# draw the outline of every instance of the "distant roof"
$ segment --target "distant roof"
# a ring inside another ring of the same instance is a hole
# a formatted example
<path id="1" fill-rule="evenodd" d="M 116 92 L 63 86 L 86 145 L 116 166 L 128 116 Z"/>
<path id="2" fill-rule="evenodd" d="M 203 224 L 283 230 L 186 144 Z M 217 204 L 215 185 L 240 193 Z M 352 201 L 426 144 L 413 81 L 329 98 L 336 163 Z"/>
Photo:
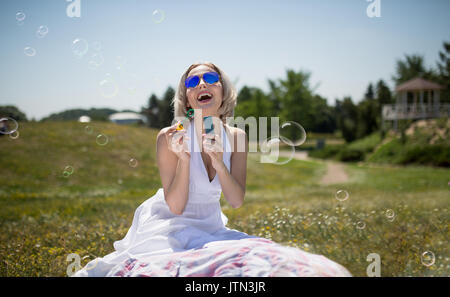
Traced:
<path id="1" fill-rule="evenodd" d="M 140 114 L 132 112 L 118 112 L 120 113 L 115 113 L 110 115 L 109 118 L 109 120 L 113 121 L 124 120 L 141 120 L 145 121 L 146 119 L 146 117 Z"/>
<path id="2" fill-rule="evenodd" d="M 80 116 L 78 120 L 80 122 L 90 122 L 91 120 L 92 119 L 88 116 L 85 115 L 81 116 Z"/>
<path id="3" fill-rule="evenodd" d="M 422 78 L 415 78 L 403 83 L 396 87 L 396 91 L 407 91 L 428 90 L 437 90 L 442 89 L 444 88 L 440 85 L 431 81 L 426 80 Z"/>

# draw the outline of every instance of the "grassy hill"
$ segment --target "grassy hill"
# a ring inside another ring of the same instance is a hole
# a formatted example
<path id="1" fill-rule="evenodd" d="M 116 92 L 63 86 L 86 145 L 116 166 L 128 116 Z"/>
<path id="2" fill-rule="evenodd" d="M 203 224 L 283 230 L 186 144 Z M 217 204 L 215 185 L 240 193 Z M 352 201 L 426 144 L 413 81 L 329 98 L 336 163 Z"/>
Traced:
<path id="1" fill-rule="evenodd" d="M 1 139 L 2 151 L 1 159 L 3 167 L 10 169 L 3 173 L 4 179 L 1 194 L 15 195 L 15 192 L 29 195 L 60 196 L 61 191 L 66 191 L 74 195 L 102 195 L 102 191 L 108 194 L 117 193 L 124 188 L 123 184 L 135 191 L 158 187 L 159 179 L 155 158 L 155 142 L 157 131 L 139 127 L 131 128 L 108 123 L 96 122 L 87 124 L 75 122 L 45 122 L 43 123 L 20 123 L 20 138 L 13 140 L 6 136 Z M 72 166 L 73 174 L 66 178 L 64 172 L 66 166 Z M 138 160 L 138 167 L 131 167 L 128 162 L 133 158 Z M 103 144 L 107 138 L 106 146 L 97 144 L 97 135 L 103 135 L 107 137 L 99 136 L 98 143 Z"/>
<path id="2" fill-rule="evenodd" d="M 0 191 L 0 276 L 65 276 L 67 267 L 67 254 L 76 253 L 82 257 L 82 265 L 96 257 L 101 257 L 113 251 L 113 242 L 122 238 L 130 226 L 135 209 L 161 186 L 155 158 L 156 138 L 158 131 L 141 127 L 120 126 L 112 123 L 98 122 L 85 124 L 74 122 L 46 122 L 42 123 L 20 123 L 20 137 L 14 140 L 6 136 L 0 137 L 2 180 Z M 229 219 L 229 227 L 314 253 L 322 254 L 345 266 L 355 275 L 366 276 L 367 255 L 375 251 L 382 257 L 382 276 L 435 275 L 448 276 L 448 218 L 448 169 L 424 167 L 401 168 L 353 164 L 345 167 L 351 181 L 345 184 L 321 185 L 320 180 L 327 170 L 324 162 L 294 160 L 282 166 L 259 162 L 259 154 L 249 154 L 245 204 L 240 209 L 232 209 L 225 200 L 221 200 L 223 210 Z M 435 264 L 429 267 L 421 264 L 421 256 L 424 251 L 432 251 L 436 257 Z M 337 190 L 347 190 L 349 198 L 342 202 L 335 198 Z M 96 137 L 101 134 L 108 137 L 106 145 L 98 145 Z M 387 220 L 386 210 L 394 210 L 394 221 Z M 129 163 L 133 157 L 138 163 Z M 69 176 L 64 171 L 72 172 Z"/>
<path id="3" fill-rule="evenodd" d="M 440 119 L 438 120 L 426 120 L 416 121 L 409 125 L 404 133 L 399 132 L 395 133 L 391 130 L 383 138 L 380 132 L 376 132 L 363 138 L 348 144 L 336 145 L 328 145 L 324 149 L 311 151 L 309 155 L 316 158 L 328 158 L 340 161 L 364 161 L 374 163 L 404 165 L 412 164 L 433 166 L 450 167 L 450 120 L 446 119 Z"/>
<path id="4" fill-rule="evenodd" d="M 381 143 L 376 148 L 372 154 L 367 156 L 366 160 L 370 162 L 399 164 L 403 165 L 408 164 L 417 164 L 450 167 L 450 120 L 446 119 L 441 119 L 437 120 L 422 120 L 413 122 L 404 133 L 391 134 Z"/>

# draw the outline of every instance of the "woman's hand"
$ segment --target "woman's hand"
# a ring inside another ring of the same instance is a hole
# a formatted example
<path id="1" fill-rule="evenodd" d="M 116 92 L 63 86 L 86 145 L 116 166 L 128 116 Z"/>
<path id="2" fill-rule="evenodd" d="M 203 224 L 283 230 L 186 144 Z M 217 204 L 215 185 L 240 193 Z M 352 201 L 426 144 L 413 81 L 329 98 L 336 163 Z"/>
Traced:
<path id="1" fill-rule="evenodd" d="M 176 128 L 180 122 L 177 122 L 168 129 L 166 133 L 166 136 L 169 149 L 177 155 L 179 159 L 185 161 L 189 161 L 190 159 L 190 154 L 188 150 L 187 141 L 189 138 L 186 133 L 187 133 L 187 130 L 185 129 L 178 131 L 177 132 Z"/>
<path id="2" fill-rule="evenodd" d="M 221 171 L 225 168 L 225 164 L 223 162 L 223 150 L 222 139 L 216 134 L 204 134 L 202 135 L 203 139 L 203 146 L 206 153 L 210 156 L 212 163 L 213 168 L 217 171 Z"/>

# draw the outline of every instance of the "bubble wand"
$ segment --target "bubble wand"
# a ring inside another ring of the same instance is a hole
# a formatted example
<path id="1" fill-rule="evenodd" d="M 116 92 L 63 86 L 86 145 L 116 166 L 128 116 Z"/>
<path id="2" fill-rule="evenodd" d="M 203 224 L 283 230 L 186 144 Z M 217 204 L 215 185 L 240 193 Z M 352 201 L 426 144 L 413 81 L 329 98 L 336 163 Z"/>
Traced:
<path id="1" fill-rule="evenodd" d="M 184 120 L 188 119 L 189 120 L 193 118 L 194 114 L 194 108 L 193 110 L 192 108 L 187 111 L 185 119 L 183 119 L 183 121 L 179 121 L 181 122 L 177 125 L 176 130 L 179 131 L 184 129 L 183 122 Z"/>

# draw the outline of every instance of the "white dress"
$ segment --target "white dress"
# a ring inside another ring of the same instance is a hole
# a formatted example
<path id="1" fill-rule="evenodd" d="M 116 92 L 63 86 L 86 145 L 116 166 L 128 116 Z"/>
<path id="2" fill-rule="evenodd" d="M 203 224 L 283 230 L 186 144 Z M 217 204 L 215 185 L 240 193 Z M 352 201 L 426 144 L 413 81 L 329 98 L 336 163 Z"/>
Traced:
<path id="1" fill-rule="evenodd" d="M 165 201 L 163 188 L 158 189 L 155 195 L 146 200 L 136 209 L 132 225 L 123 239 L 113 243 L 115 251 L 101 258 L 94 259 L 83 268 L 73 276 L 107 276 L 108 272 L 116 265 L 120 264 L 130 258 L 139 258 L 182 251 L 200 247 L 208 242 L 223 240 L 236 240 L 244 238 L 256 238 L 254 236 L 226 227 L 228 219 L 221 210 L 220 199 L 222 191 L 220 182 L 217 173 L 211 183 L 202 159 L 195 126 L 192 121 L 187 130 L 189 137 L 188 144 L 191 156 L 190 160 L 189 191 L 188 200 L 183 213 L 179 215 L 173 214 Z M 223 151 L 223 162 L 230 171 L 231 148 L 224 126 L 222 127 Z M 86 267 L 94 267 L 87 271 Z"/>
<path id="2" fill-rule="evenodd" d="M 159 189 L 155 195 L 145 201 L 136 209 L 132 224 L 125 237 L 121 240 L 114 242 L 115 251 L 103 257 L 92 260 L 83 268 L 72 276 L 352 276 L 343 266 L 323 256 L 312 254 L 297 248 L 284 246 L 267 239 L 251 235 L 226 227 L 228 219 L 223 213 L 219 202 L 222 191 L 220 182 L 217 174 L 210 183 L 201 155 L 195 127 L 192 120 L 187 130 L 189 135 L 188 145 L 191 156 L 190 162 L 189 189 L 188 201 L 182 214 L 177 216 L 170 211 L 165 201 L 163 188 Z M 223 162 L 230 171 L 231 146 L 225 128 L 221 129 L 224 149 Z"/>

